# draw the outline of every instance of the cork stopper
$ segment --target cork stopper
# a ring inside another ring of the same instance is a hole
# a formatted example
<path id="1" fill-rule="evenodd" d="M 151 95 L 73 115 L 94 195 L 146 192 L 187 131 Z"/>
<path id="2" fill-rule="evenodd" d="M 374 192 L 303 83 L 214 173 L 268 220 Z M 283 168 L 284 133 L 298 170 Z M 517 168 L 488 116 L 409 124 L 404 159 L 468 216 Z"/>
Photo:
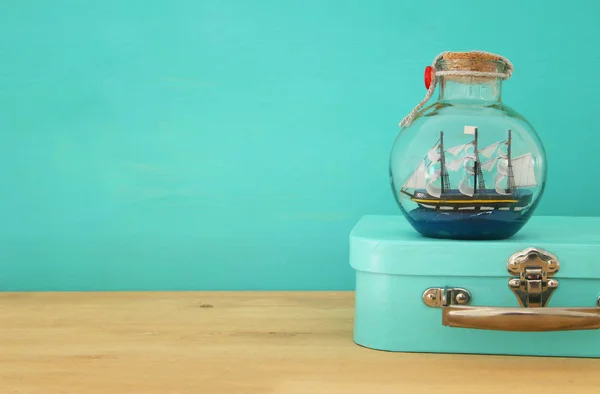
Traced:
<path id="1" fill-rule="evenodd" d="M 463 71 L 491 72 L 496 73 L 505 73 L 507 65 L 501 56 L 489 53 L 475 52 L 448 52 L 443 54 L 436 64 L 437 70 L 442 71 L 458 70 Z M 495 77 L 453 76 L 445 76 L 444 78 L 448 80 L 452 80 L 464 82 L 479 83 L 489 81 Z"/>

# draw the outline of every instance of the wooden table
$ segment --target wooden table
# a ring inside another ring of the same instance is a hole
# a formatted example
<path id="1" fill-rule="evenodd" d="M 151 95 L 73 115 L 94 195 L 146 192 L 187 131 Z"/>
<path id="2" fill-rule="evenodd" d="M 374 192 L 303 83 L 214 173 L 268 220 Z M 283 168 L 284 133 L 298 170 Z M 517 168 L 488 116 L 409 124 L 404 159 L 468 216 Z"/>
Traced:
<path id="1" fill-rule="evenodd" d="M 353 293 L 184 292 L 178 293 L 0 293 L 0 394 L 37 393 L 171 394 L 284 393 L 303 394 L 326 393 L 394 394 L 509 393 L 600 393 L 600 360 L 492 356 L 480 356 L 391 353 L 371 350 L 357 346 L 352 341 Z"/>

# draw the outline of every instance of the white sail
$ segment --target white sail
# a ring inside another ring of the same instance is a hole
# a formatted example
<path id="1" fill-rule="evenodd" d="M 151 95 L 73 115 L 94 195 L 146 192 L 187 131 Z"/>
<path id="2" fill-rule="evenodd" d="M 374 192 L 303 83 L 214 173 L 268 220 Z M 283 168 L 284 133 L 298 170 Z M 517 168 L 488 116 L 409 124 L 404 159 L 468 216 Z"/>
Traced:
<path id="1" fill-rule="evenodd" d="M 427 193 L 434 197 L 439 198 L 441 195 L 441 187 L 439 187 L 433 184 L 436 180 L 440 178 L 441 172 L 440 170 L 436 170 L 433 174 L 430 180 L 427 184 L 426 187 Z"/>
<path id="2" fill-rule="evenodd" d="M 448 163 L 446 163 L 446 168 L 451 171 L 457 171 L 462 166 L 465 159 L 464 158 L 460 158 L 458 159 Z"/>
<path id="3" fill-rule="evenodd" d="M 507 152 L 506 154 L 501 148 L 497 150 L 498 156 L 500 156 L 500 158 L 506 159 L 508 156 Z M 508 146 L 505 142 L 504 146 Z"/>
<path id="4" fill-rule="evenodd" d="M 425 176 L 426 170 L 425 161 L 422 161 L 418 167 L 413 173 L 403 186 L 405 188 L 426 188 L 426 183 Z"/>
<path id="5" fill-rule="evenodd" d="M 522 187 L 537 186 L 534 170 L 534 165 L 533 158 L 531 153 L 529 153 L 513 158 L 511 161 L 514 179 L 514 187 Z"/>
<path id="6" fill-rule="evenodd" d="M 497 169 L 498 173 L 499 173 L 503 175 L 508 175 L 508 159 L 497 159 L 497 164 L 498 162 Z"/>
<path id="7" fill-rule="evenodd" d="M 439 160 L 441 156 L 438 150 L 438 146 L 436 146 L 428 152 L 427 156 L 430 161 L 434 163 L 439 161 Z"/>
<path id="8" fill-rule="evenodd" d="M 467 152 L 464 158 L 464 167 L 466 172 L 470 175 L 474 175 L 475 173 L 475 167 L 474 169 L 476 158 L 474 152 L 468 153 L 470 152 Z M 469 144 L 467 145 L 475 147 L 474 146 L 473 144 Z M 473 164 L 469 165 L 472 160 Z"/>
<path id="9" fill-rule="evenodd" d="M 493 154 L 496 149 L 500 143 L 501 142 L 497 142 L 495 143 L 490 145 L 480 150 L 479 149 L 479 154 L 487 158 L 490 158 Z"/>
<path id="10" fill-rule="evenodd" d="M 472 177 L 468 176 L 463 179 L 459 185 L 459 192 L 464 195 L 471 197 L 474 195 L 474 187 L 467 184 L 468 180 Z"/>
<path id="11" fill-rule="evenodd" d="M 497 193 L 502 195 L 506 195 L 510 194 L 510 191 L 507 191 L 507 188 L 503 181 L 506 179 L 506 175 L 504 175 L 500 173 L 499 172 L 496 176 L 495 181 L 495 189 Z"/>
<path id="12" fill-rule="evenodd" d="M 473 165 L 469 165 L 469 162 L 472 161 L 474 162 L 475 157 L 466 157 L 464 160 L 464 168 L 468 175 L 474 175 L 475 173 L 474 163 Z"/>
<path id="13" fill-rule="evenodd" d="M 503 156 L 503 158 L 496 160 L 498 161 L 497 168 L 497 174 L 495 178 L 495 189 L 498 194 L 506 195 L 511 193 L 507 191 L 508 187 L 506 180 L 508 173 L 508 160 L 502 155 L 500 149 L 498 152 L 501 157 Z"/>
<path id="14" fill-rule="evenodd" d="M 475 154 L 475 144 L 476 143 L 472 142 L 464 145 L 465 153 L 466 155 L 474 158 L 475 157 L 474 152 Z M 473 150 L 472 151 L 468 151 L 469 148 L 473 148 Z"/>
<path id="15" fill-rule="evenodd" d="M 489 172 L 493 170 L 496 163 L 498 159 L 496 157 L 485 162 L 481 162 L 480 167 L 481 169 Z"/>
<path id="16" fill-rule="evenodd" d="M 537 185 L 535 177 L 533 160 L 531 152 L 511 159 L 513 182 L 513 187 L 522 187 L 535 186 Z M 509 169 L 508 167 L 508 159 L 499 159 L 497 169 L 498 173 L 495 179 L 496 184 L 494 189 L 500 194 L 510 194 L 508 182 Z"/>
<path id="17" fill-rule="evenodd" d="M 446 149 L 446 151 L 454 156 L 458 155 L 466 146 L 466 144 L 463 144 L 461 145 Z"/>
<path id="18" fill-rule="evenodd" d="M 464 179 L 460 183 L 458 189 L 461 194 L 471 197 L 474 196 L 475 187 L 468 184 L 469 180 L 473 179 L 473 176 L 475 173 L 474 163 L 476 159 L 475 155 L 472 153 L 468 153 L 465 157 L 451 162 L 446 165 L 447 168 L 451 170 L 456 171 L 462 166 L 464 168 L 466 175 Z M 493 159 L 485 163 L 484 169 L 488 171 L 492 170 L 497 159 Z M 470 143 L 464 146 L 472 146 Z"/>
<path id="19" fill-rule="evenodd" d="M 475 187 L 468 184 L 468 180 L 473 178 L 472 177 L 475 173 L 474 162 L 475 164 L 476 157 L 473 152 L 469 152 L 465 149 L 466 154 L 463 160 L 463 166 L 467 174 L 464 178 L 459 185 L 458 189 L 461 194 L 471 197 L 474 195 Z M 474 144 L 470 143 L 465 145 L 466 148 L 473 147 L 474 149 Z M 470 165 L 471 160 L 474 164 Z"/>

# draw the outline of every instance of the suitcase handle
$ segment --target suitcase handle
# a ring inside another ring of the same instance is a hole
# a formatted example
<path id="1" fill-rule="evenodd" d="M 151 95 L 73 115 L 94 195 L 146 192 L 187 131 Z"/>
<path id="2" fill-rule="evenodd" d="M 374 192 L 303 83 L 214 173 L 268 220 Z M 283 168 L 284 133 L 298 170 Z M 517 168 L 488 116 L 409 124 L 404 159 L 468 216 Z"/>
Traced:
<path id="1" fill-rule="evenodd" d="M 442 307 L 442 324 L 449 327 L 468 328 L 474 329 L 531 332 L 580 330 L 600 329 L 600 308 L 550 308 L 546 307 L 524 308 L 485 307 L 465 306 L 456 306 L 452 305 Z"/>
<path id="2" fill-rule="evenodd" d="M 442 322 L 443 326 L 488 330 L 537 332 L 600 329 L 600 297 L 596 301 L 597 307 L 546 307 L 551 297 L 560 284 L 554 276 L 559 270 L 560 266 L 557 256 L 541 248 L 529 247 L 514 254 L 508 259 L 507 268 L 511 276 L 508 281 L 508 287 L 516 297 L 521 308 L 481 306 L 470 306 L 471 294 L 468 290 L 458 287 L 429 288 L 422 294 L 423 302 L 429 307 L 442 308 Z"/>
<path id="3" fill-rule="evenodd" d="M 442 309 L 442 325 L 450 327 L 490 330 L 532 332 L 600 329 L 600 307 L 549 307 L 543 306 L 509 307 L 471 306 L 471 293 L 463 288 L 447 287 L 445 288 L 428 288 L 423 295 L 423 301 L 429 307 Z M 597 301 L 597 305 L 600 306 L 600 297 Z"/>

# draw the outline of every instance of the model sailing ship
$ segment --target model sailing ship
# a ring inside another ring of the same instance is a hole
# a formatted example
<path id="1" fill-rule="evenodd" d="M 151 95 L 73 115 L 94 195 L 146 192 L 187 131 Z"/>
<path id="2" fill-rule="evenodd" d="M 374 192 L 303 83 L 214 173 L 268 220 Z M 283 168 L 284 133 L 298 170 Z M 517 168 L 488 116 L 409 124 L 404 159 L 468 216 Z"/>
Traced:
<path id="1" fill-rule="evenodd" d="M 475 136 L 473 140 L 469 143 L 445 149 L 442 131 L 437 142 L 403 186 L 400 191 L 408 196 L 424 211 L 468 212 L 521 211 L 531 203 L 533 194 L 527 187 L 537 186 L 534 171 L 534 165 L 531 152 L 512 158 L 511 151 L 512 136 L 509 129 L 506 141 L 500 141 L 480 149 L 478 145 L 478 128 L 466 125 L 464 133 Z M 452 188 L 449 173 L 457 172 L 463 167 L 466 174 L 456 188 Z M 495 173 L 493 187 L 486 185 L 484 173 Z M 450 161 L 446 160 L 448 155 L 459 157 Z M 502 150 L 506 146 L 506 153 Z M 486 160 L 480 161 L 483 156 Z M 439 169 L 434 169 L 439 165 Z"/>

